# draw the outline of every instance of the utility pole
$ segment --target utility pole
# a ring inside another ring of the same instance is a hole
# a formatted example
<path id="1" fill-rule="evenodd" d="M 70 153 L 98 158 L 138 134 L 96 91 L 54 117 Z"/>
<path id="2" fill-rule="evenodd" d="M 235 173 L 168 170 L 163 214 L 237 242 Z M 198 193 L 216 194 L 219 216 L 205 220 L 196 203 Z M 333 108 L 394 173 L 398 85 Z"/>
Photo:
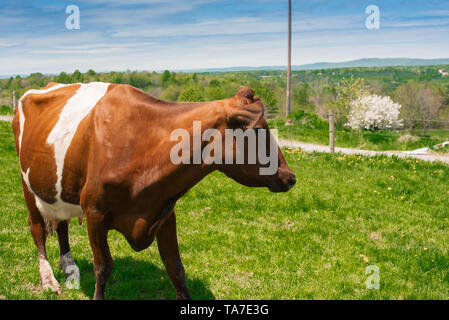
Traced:
<path id="1" fill-rule="evenodd" d="M 287 82 L 287 88 L 286 107 L 286 116 L 288 116 L 291 110 L 291 30 L 292 8 L 292 1 L 288 0 L 288 12 L 289 10 L 288 17 L 288 61 Z"/>

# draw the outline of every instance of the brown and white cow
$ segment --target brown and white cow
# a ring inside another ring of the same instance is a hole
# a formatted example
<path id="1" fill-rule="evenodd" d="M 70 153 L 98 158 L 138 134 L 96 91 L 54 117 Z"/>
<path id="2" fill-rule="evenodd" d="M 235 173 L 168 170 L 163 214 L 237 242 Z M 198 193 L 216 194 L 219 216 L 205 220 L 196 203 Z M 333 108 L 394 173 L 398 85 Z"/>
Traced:
<path id="1" fill-rule="evenodd" d="M 66 274 L 76 266 L 70 252 L 68 237 L 68 223 L 71 218 L 85 217 L 94 259 L 94 270 L 96 281 L 94 299 L 104 299 L 105 285 L 111 273 L 113 264 L 107 241 L 108 230 L 115 229 L 122 233 L 134 250 L 139 251 L 148 247 L 156 237 L 160 254 L 179 299 L 190 298 L 185 282 L 185 275 L 178 248 L 174 207 L 178 199 L 203 178 L 214 170 L 218 170 L 240 183 L 252 187 L 267 187 L 274 192 L 287 191 L 293 186 L 296 180 L 293 172 L 289 169 L 281 152 L 277 146 L 277 169 L 275 174 L 268 176 L 259 175 L 260 164 L 174 164 L 170 159 L 170 150 L 177 142 L 170 139 L 170 134 L 174 129 L 183 128 L 191 132 L 193 120 L 202 121 L 202 131 L 213 127 L 221 132 L 228 128 L 241 128 L 245 130 L 268 129 L 267 123 L 263 117 L 263 105 L 250 88 L 242 87 L 234 97 L 218 101 L 201 103 L 172 103 L 157 99 L 131 86 L 102 83 L 62 84 L 50 83 L 45 89 L 28 91 L 21 99 L 15 111 L 13 126 L 16 148 L 19 156 L 24 195 L 29 212 L 29 225 L 39 254 L 41 282 L 43 286 L 57 292 L 62 291 L 47 260 L 45 242 L 49 226 L 55 226 L 59 241 L 61 266 Z"/>

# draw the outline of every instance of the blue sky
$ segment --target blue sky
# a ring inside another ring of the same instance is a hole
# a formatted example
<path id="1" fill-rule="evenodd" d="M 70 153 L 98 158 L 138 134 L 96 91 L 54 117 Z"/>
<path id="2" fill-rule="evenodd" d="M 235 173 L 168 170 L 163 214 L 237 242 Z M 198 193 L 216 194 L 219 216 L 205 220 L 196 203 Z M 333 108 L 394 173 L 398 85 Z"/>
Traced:
<path id="1" fill-rule="evenodd" d="M 76 68 L 85 71 L 91 68 L 98 71 L 188 69 L 217 67 L 285 65 L 287 52 L 287 0 L 256 0 L 248 1 L 228 0 L 69 0 L 0 0 L 0 75 L 25 74 L 38 71 L 45 73 L 73 72 Z M 449 0 L 385 0 L 381 1 L 335 0 L 330 1 L 316 0 L 301 1 L 293 0 L 293 44 L 292 63 L 297 65 L 318 62 L 336 62 L 375 57 L 449 58 Z M 77 5 L 80 9 L 82 27 L 78 30 L 66 30 L 65 23 L 68 16 L 65 11 L 68 5 Z M 368 30 L 365 26 L 366 15 L 365 10 L 368 5 L 377 5 L 380 9 L 380 30 Z"/>

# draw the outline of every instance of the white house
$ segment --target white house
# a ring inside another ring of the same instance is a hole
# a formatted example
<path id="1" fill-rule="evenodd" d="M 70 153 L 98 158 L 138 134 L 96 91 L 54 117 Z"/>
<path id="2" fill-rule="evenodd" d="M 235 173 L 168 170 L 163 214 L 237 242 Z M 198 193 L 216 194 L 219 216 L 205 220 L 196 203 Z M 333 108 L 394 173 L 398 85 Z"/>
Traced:
<path id="1" fill-rule="evenodd" d="M 445 69 L 440 69 L 439 72 L 443 77 L 448 76 L 449 74 L 449 73 L 444 70 Z"/>

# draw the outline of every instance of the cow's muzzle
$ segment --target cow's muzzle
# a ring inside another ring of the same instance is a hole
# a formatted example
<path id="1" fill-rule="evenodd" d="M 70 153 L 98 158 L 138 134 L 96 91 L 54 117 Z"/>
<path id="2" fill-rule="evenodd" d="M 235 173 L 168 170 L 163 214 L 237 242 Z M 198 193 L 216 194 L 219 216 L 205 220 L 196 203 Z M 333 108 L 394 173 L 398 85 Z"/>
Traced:
<path id="1" fill-rule="evenodd" d="M 277 193 L 282 192 L 286 192 L 290 190 L 296 183 L 296 177 L 294 173 L 292 171 L 288 170 L 289 171 L 279 172 L 278 171 L 278 175 L 277 179 L 267 188 L 272 192 Z"/>

